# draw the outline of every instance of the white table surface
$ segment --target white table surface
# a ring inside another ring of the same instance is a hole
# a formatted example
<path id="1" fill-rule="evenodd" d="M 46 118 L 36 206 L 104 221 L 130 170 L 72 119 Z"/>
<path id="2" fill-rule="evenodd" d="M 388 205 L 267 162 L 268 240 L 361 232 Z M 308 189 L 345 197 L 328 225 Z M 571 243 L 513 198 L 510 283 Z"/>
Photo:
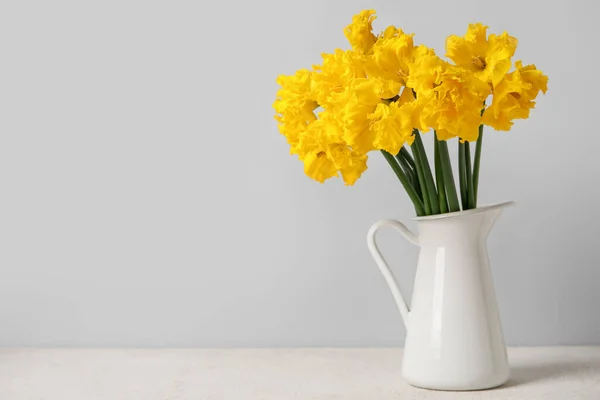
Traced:
<path id="1" fill-rule="evenodd" d="M 361 399 L 479 399 L 528 400 L 545 399 L 569 400 L 573 399 L 600 400 L 600 347 L 541 347 L 537 348 L 511 348 L 508 353 L 512 369 L 510 382 L 501 388 L 478 392 L 439 392 L 413 388 L 404 383 L 400 376 L 402 350 L 385 348 L 353 349 L 62 349 L 0 349 L 0 400 L 131 400 L 204 400 L 233 399 L 237 400 L 340 399 L 346 400 Z"/>

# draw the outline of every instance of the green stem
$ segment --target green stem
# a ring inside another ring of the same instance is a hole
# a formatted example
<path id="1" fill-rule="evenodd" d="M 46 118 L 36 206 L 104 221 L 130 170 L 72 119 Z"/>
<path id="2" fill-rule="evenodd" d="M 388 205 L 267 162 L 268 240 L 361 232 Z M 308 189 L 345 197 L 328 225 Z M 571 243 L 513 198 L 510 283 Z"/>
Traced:
<path id="1" fill-rule="evenodd" d="M 465 143 L 461 143 L 460 139 L 459 137 L 458 146 L 459 173 L 459 184 L 460 188 L 462 209 L 465 210 L 468 208 L 467 192 L 466 173 L 465 150 Z"/>
<path id="2" fill-rule="evenodd" d="M 421 190 L 423 200 L 424 208 L 426 215 L 431 215 L 431 210 L 429 197 L 428 192 L 426 189 L 426 186 L 422 164 L 418 148 L 414 142 L 410 149 L 414 152 L 413 153 L 416 166 L 416 170 L 419 183 Z"/>
<path id="3" fill-rule="evenodd" d="M 466 170 L 467 194 L 467 201 L 469 209 L 473 209 L 476 207 L 475 202 L 473 181 L 472 172 L 471 158 L 470 143 L 465 141 L 465 148 Z"/>
<path id="4" fill-rule="evenodd" d="M 409 182 L 404 172 L 400 166 L 397 162 L 393 155 L 382 149 L 381 151 L 403 186 L 413 203 L 418 216 L 422 216 L 426 214 L 422 202 Z"/>
<path id="5" fill-rule="evenodd" d="M 439 141 L 436 134 L 434 134 L 434 155 L 435 173 L 438 192 L 438 197 L 440 209 L 440 213 L 448 213 L 448 206 L 445 188 L 444 183 L 443 173 L 439 150 Z"/>
<path id="6" fill-rule="evenodd" d="M 430 206 L 432 214 L 439 214 L 440 210 L 437 191 L 436 190 L 435 183 L 433 176 L 421 136 L 421 135 L 417 129 L 414 129 L 415 143 L 418 149 L 419 157 L 422 166 L 425 183 L 424 191 L 428 192 L 428 197 L 430 202 Z"/>
<path id="7" fill-rule="evenodd" d="M 452 170 L 452 166 L 449 155 L 447 143 L 446 141 L 439 141 L 439 150 L 440 158 L 444 180 L 444 184 L 446 191 L 447 198 L 450 212 L 460 211 L 460 207 L 457 194 Z"/>
<path id="8" fill-rule="evenodd" d="M 477 207 L 478 191 L 478 186 L 480 167 L 482 147 L 483 135 L 483 125 L 479 125 L 479 135 L 476 144 L 474 159 L 473 172 L 473 180 L 474 202 L 474 206 Z"/>
<path id="9" fill-rule="evenodd" d="M 423 201 L 423 196 L 417 173 L 416 166 L 412 157 L 407 151 L 403 152 L 402 151 L 395 156 L 406 171 L 407 167 L 411 172 L 411 182 L 415 190 L 421 199 Z"/>
<path id="10" fill-rule="evenodd" d="M 416 170 L 416 167 L 415 162 L 409 151 L 408 151 L 406 147 L 403 146 L 400 150 L 400 153 L 398 154 L 402 155 L 411 166 L 414 169 L 412 170 Z"/>
<path id="11" fill-rule="evenodd" d="M 418 181 L 416 177 L 416 173 L 411 167 L 406 160 L 402 157 L 400 153 L 398 153 L 395 157 L 405 173 L 416 192 L 416 184 Z"/>

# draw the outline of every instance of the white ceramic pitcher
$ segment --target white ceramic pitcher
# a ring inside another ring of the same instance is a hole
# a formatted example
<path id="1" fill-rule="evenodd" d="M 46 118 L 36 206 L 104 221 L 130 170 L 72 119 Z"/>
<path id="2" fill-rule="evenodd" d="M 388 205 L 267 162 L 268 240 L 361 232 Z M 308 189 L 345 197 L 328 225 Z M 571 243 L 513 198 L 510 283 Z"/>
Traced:
<path id="1" fill-rule="evenodd" d="M 367 235 L 369 249 L 391 290 L 407 329 L 402 370 L 403 377 L 410 384 L 419 387 L 440 390 L 474 390 L 490 388 L 504 384 L 509 378 L 509 368 L 486 246 L 486 239 L 495 221 L 504 208 L 515 203 L 508 202 L 465 211 L 417 218 L 419 236 L 415 235 L 400 222 L 393 220 L 381 220 L 373 225 Z M 382 256 L 375 241 L 376 231 L 385 226 L 395 228 L 410 242 L 420 247 L 420 251 L 411 305 L 409 309 L 388 266 Z"/>

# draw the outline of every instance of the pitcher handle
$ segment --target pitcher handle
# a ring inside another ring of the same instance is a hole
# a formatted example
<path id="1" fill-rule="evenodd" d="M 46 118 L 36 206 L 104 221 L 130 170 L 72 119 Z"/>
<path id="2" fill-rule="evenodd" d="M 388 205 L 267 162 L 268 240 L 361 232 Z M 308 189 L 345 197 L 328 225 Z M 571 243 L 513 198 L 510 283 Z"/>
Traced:
<path id="1" fill-rule="evenodd" d="M 368 247 L 371 254 L 384 277 L 391 291 L 395 301 L 403 319 L 405 326 L 408 326 L 409 310 L 408 306 L 398 286 L 393 275 L 381 253 L 376 243 L 375 236 L 380 227 L 391 227 L 395 229 L 406 239 L 413 244 L 419 245 L 419 238 L 413 233 L 403 224 L 397 220 L 389 219 L 384 219 L 373 224 L 368 233 L 367 238 Z"/>

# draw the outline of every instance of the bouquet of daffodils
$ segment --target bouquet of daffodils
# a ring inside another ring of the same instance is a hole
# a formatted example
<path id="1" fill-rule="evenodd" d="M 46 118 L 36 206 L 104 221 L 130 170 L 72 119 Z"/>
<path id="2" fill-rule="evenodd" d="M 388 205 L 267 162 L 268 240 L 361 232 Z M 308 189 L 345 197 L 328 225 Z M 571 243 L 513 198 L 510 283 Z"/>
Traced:
<path id="1" fill-rule="evenodd" d="M 500 35 L 486 33 L 487 27 L 479 23 L 470 25 L 465 36 L 449 36 L 446 40 L 446 61 L 425 45 L 414 45 L 413 36 L 392 25 L 376 36 L 372 31 L 374 10 L 365 10 L 355 16 L 344 32 L 351 46 L 350 50 L 337 49 L 331 54 L 323 54 L 321 65 L 299 70 L 292 76 L 279 76 L 277 81 L 280 86 L 274 106 L 280 131 L 303 163 L 306 175 L 320 182 L 340 174 L 346 185 L 353 185 L 367 168 L 368 153 L 376 150 L 382 153 L 408 194 L 419 217 L 476 208 L 479 172 L 484 125 L 500 130 L 510 130 L 514 120 L 528 118 L 539 91 L 546 92 L 548 78 L 533 65 L 523 66 L 521 61 L 511 62 L 518 40 L 505 32 Z M 457 193 L 447 142 L 455 137 L 458 143 L 460 200 Z M 421 135 L 431 130 L 434 137 L 433 168 L 430 166 Z M 475 141 L 473 158 L 471 145 Z"/>

